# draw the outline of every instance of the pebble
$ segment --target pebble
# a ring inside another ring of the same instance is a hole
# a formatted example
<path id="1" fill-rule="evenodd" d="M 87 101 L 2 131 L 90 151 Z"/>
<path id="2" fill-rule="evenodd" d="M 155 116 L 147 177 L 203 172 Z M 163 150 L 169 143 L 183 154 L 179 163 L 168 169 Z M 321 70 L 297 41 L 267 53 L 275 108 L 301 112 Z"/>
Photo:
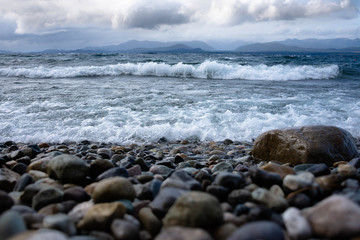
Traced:
<path id="1" fill-rule="evenodd" d="M 62 213 L 58 213 L 60 214 L 49 215 L 44 218 L 43 222 L 43 226 L 46 228 L 48 228 L 58 230 L 66 234 L 71 236 L 76 234 L 76 227 L 75 225 L 67 215 Z"/>
<path id="2" fill-rule="evenodd" d="M 129 175 L 126 169 L 122 167 L 116 167 L 109 169 L 99 175 L 96 179 L 96 181 L 100 181 L 109 178 L 117 177 L 121 177 L 128 178 L 129 176 Z"/>
<path id="3" fill-rule="evenodd" d="M 268 240 L 285 240 L 285 236 L 284 232 L 281 227 L 277 224 L 273 222 L 269 221 L 258 221 L 256 222 L 248 223 L 242 226 L 233 232 L 233 234 L 227 239 L 230 240 L 251 240 L 255 239 Z"/>
<path id="4" fill-rule="evenodd" d="M 180 226 L 175 226 L 167 228 L 158 235 L 155 239 L 156 240 L 185 240 L 183 239 L 190 240 L 213 240 L 213 239 L 210 234 L 205 231 L 202 229 L 196 228 L 192 228 Z"/>
<path id="5" fill-rule="evenodd" d="M 135 200 L 136 193 L 132 184 L 127 178 L 119 177 L 114 177 L 112 178 L 108 178 L 101 181 L 96 185 L 94 190 L 92 194 L 92 197 L 95 203 L 105 202 L 109 202 L 118 200 L 123 199 L 127 199 L 131 201 Z"/>
<path id="6" fill-rule="evenodd" d="M 58 189 L 54 187 L 47 187 L 49 188 L 44 188 L 39 191 L 32 199 L 32 207 L 36 210 L 40 210 L 41 208 L 46 206 L 52 203 L 57 203 L 62 201 L 63 199 L 63 192 Z"/>
<path id="7" fill-rule="evenodd" d="M 112 222 L 111 227 L 111 231 L 116 239 L 119 240 L 138 240 L 140 236 L 139 235 L 140 226 L 138 226 L 134 224 L 131 222 L 121 219 L 116 219 Z"/>
<path id="8" fill-rule="evenodd" d="M 284 186 L 293 191 L 298 190 L 296 189 L 304 188 L 312 186 L 313 183 L 315 179 L 315 177 L 312 173 L 308 172 L 302 172 L 296 175 L 288 175 L 285 177 L 283 182 Z"/>
<path id="9" fill-rule="evenodd" d="M 275 173 L 268 172 L 254 167 L 253 167 L 249 169 L 249 172 L 251 179 L 253 182 L 261 187 L 269 188 L 273 185 L 282 185 L 282 179 L 280 175 Z"/>
<path id="10" fill-rule="evenodd" d="M 312 235 L 312 231 L 310 226 L 307 220 L 302 216 L 300 211 L 296 208 L 292 207 L 289 207 L 282 215 L 287 231 L 291 239 L 296 240 L 302 240 L 309 239 Z"/>
<path id="11" fill-rule="evenodd" d="M 258 188 L 251 193 L 251 195 L 254 200 L 259 202 L 265 205 L 269 208 L 276 210 L 280 212 L 287 208 L 288 205 L 286 200 L 282 197 L 273 193 L 266 189 L 262 188 Z"/>
<path id="12" fill-rule="evenodd" d="M 9 194 L 1 190 L 0 191 L 0 214 L 9 209 L 13 206 L 15 202 L 14 201 L 9 195 Z"/>
<path id="13" fill-rule="evenodd" d="M 79 158 L 75 156 L 66 154 L 62 154 L 53 158 L 49 163 L 47 173 L 52 177 L 59 180 L 64 183 L 81 183 L 85 178 L 88 174 L 90 169 L 88 165 L 84 161 Z"/>
<path id="14" fill-rule="evenodd" d="M 158 217 L 154 214 L 150 208 L 146 207 L 142 208 L 141 208 L 138 214 L 140 222 L 144 227 L 153 237 L 157 235 L 160 231 L 162 226 L 162 223 Z"/>
<path id="15" fill-rule="evenodd" d="M 221 172 L 217 174 L 215 178 L 214 183 L 215 184 L 225 187 L 230 190 L 238 189 L 242 187 L 246 182 L 246 180 L 244 176 L 242 174 L 238 173 Z"/>
<path id="16" fill-rule="evenodd" d="M 206 193 L 193 191 L 186 193 L 177 199 L 174 205 L 171 207 L 163 220 L 165 228 L 166 227 L 177 225 L 188 227 L 195 227 L 208 229 L 209 228 L 216 227 L 221 224 L 223 217 L 222 210 L 219 201 L 215 197 L 211 195 Z"/>
<path id="17" fill-rule="evenodd" d="M 23 219 L 19 213 L 15 211 L 10 210 L 3 213 L 0 217 L 0 239 L 8 239 L 11 237 L 26 231 L 27 229 L 25 223 Z"/>
<path id="18" fill-rule="evenodd" d="M 232 172 L 233 170 L 233 168 L 231 164 L 225 162 L 221 162 L 217 164 L 212 168 L 212 173 L 215 174 L 219 173 L 220 172 Z"/>
<path id="19" fill-rule="evenodd" d="M 15 186 L 16 182 L 20 179 L 20 175 L 17 173 L 5 167 L 1 167 L 0 170 L 0 190 L 2 190 L 8 192 L 12 191 L 14 186 Z"/>
<path id="20" fill-rule="evenodd" d="M 340 239 L 356 237 L 360 236 L 360 207 L 352 201 L 345 197 L 340 195 L 333 195 L 323 200 L 305 212 L 305 216 L 309 223 L 314 233 L 318 236 L 328 238 L 335 238 Z"/>
<path id="21" fill-rule="evenodd" d="M 261 169 L 270 172 L 275 173 L 281 176 L 282 180 L 286 175 L 291 174 L 295 174 L 295 172 L 293 168 L 286 166 L 275 163 L 269 162 L 269 163 L 261 167 Z"/>
<path id="22" fill-rule="evenodd" d="M 122 203 L 118 202 L 114 202 L 110 203 L 102 203 L 96 204 L 90 207 L 86 212 L 83 218 L 78 222 L 77 227 L 80 229 L 89 231 L 92 230 L 106 231 L 110 229 L 111 224 L 114 219 L 123 217 L 126 211 L 125 207 Z"/>
<path id="23" fill-rule="evenodd" d="M 98 143 L 87 141 L 57 144 L 48 143 L 41 146 L 10 142 L 6 145 L 0 143 L 0 220 L 9 212 L 20 214 L 19 223 L 25 224 L 25 228 L 14 235 L 12 239 L 30 239 L 45 236 L 54 239 L 88 240 L 103 239 L 115 240 L 128 239 L 140 240 L 163 239 L 232 239 L 256 239 L 256 234 L 260 234 L 264 240 L 268 235 L 273 239 L 303 239 L 326 238 L 340 239 L 355 238 L 360 234 L 348 225 L 357 223 L 345 217 L 359 218 L 357 214 L 360 202 L 360 161 L 357 156 L 349 162 L 343 160 L 327 165 L 320 161 L 310 164 L 293 165 L 288 163 L 282 164 L 260 161 L 252 156 L 252 143 L 242 143 L 234 141 L 208 142 L 201 142 L 193 140 L 175 141 L 167 141 L 138 145 L 115 145 L 111 143 Z M 64 178 L 68 172 L 59 177 L 51 168 L 55 159 L 65 157 L 86 167 L 75 174 L 83 176 L 71 180 Z M 332 196 L 340 196 L 353 204 L 336 203 L 337 207 L 327 206 L 326 210 L 330 217 L 322 213 L 313 213 L 311 223 L 307 215 Z M 313 218 L 323 216 L 328 226 L 332 226 L 330 233 L 340 229 L 330 237 L 322 233 L 318 234 L 321 223 L 317 223 Z M 12 159 L 8 156 L 14 151 L 22 151 L 23 157 Z M 249 230 L 249 224 L 256 225 L 256 231 Z M 306 223 L 310 226 L 310 231 L 305 227 Z"/>

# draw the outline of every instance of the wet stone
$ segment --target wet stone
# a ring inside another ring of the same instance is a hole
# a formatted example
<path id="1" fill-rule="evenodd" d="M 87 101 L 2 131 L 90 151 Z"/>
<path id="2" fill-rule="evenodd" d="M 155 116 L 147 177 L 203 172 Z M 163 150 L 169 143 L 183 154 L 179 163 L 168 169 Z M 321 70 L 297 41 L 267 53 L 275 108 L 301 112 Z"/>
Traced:
<path id="1" fill-rule="evenodd" d="M 58 230 L 66 234 L 71 236 L 76 234 L 76 226 L 66 214 L 63 214 L 59 213 L 61 214 L 50 215 L 45 217 L 43 221 L 43 225 L 46 229 L 47 228 Z"/>
<path id="2" fill-rule="evenodd" d="M 92 178 L 96 178 L 97 177 L 104 172 L 116 166 L 111 161 L 104 159 L 96 159 L 90 163 L 90 176 L 91 174 Z"/>
<path id="3" fill-rule="evenodd" d="M 238 228 L 228 239 L 229 240 L 250 240 L 254 239 L 271 240 L 284 240 L 285 238 L 284 232 L 280 226 L 273 222 L 267 221 L 258 221 L 256 222 L 248 223 Z"/>
<path id="4" fill-rule="evenodd" d="M 13 191 L 17 191 L 20 192 L 24 191 L 25 188 L 30 184 L 34 183 L 34 180 L 31 175 L 27 174 L 23 174 L 17 182 L 15 186 L 14 187 Z"/>
<path id="5" fill-rule="evenodd" d="M 20 214 L 17 212 L 10 210 L 11 211 L 7 211 L 0 216 L 0 239 L 8 239 L 11 237 L 26 231 L 27 229 L 23 220 Z"/>
<path id="6" fill-rule="evenodd" d="M 135 240 L 139 239 L 139 227 L 135 224 L 132 223 L 132 222 L 121 219 L 116 219 L 112 222 L 111 226 L 111 230 L 116 240 Z"/>
<path id="7" fill-rule="evenodd" d="M 232 172 L 233 170 L 233 168 L 231 164 L 225 162 L 221 162 L 217 164 L 212 168 L 212 173 L 215 174 L 219 173 L 220 172 Z"/>
<path id="8" fill-rule="evenodd" d="M 330 174 L 330 170 L 326 164 L 322 163 L 320 164 L 315 164 L 312 166 L 306 169 L 306 171 L 311 173 L 316 177 L 324 175 L 326 175 Z"/>
<path id="9" fill-rule="evenodd" d="M 216 184 L 225 187 L 230 190 L 238 189 L 240 188 L 245 184 L 246 180 L 244 176 L 238 173 L 234 173 L 220 172 L 215 178 L 214 184 Z"/>
<path id="10" fill-rule="evenodd" d="M 85 192 L 85 190 L 81 187 L 71 187 L 73 188 L 69 188 L 64 191 L 64 200 L 73 200 L 77 202 L 82 202 L 90 200 L 91 196 Z"/>
<path id="11" fill-rule="evenodd" d="M 182 239 L 191 240 L 213 240 L 213 239 L 209 233 L 199 228 L 192 228 L 180 226 L 175 226 L 167 228 L 158 235 L 155 239 L 156 240 L 184 240 Z"/>
<path id="12" fill-rule="evenodd" d="M 101 181 L 97 184 L 92 194 L 92 197 L 95 203 L 105 202 L 109 202 L 118 200 L 123 199 L 127 199 L 131 201 L 133 201 L 135 197 L 136 193 L 133 186 L 129 180 L 125 178 L 121 177 L 116 177 L 112 178 L 108 178 Z"/>
<path id="13" fill-rule="evenodd" d="M 101 203 L 94 205 L 88 209 L 83 219 L 77 225 L 79 229 L 86 230 L 94 230 L 107 231 L 110 227 L 113 220 L 117 218 L 122 218 L 126 212 L 126 208 L 122 203 L 118 202 L 114 202 L 110 203 Z"/>
<path id="14" fill-rule="evenodd" d="M 256 184 L 260 186 L 260 187 L 264 187 L 269 188 L 273 185 L 277 185 L 282 186 L 282 179 L 280 175 L 262 170 L 254 167 L 253 167 L 249 169 L 249 173 L 252 181 Z"/>
<path id="15" fill-rule="evenodd" d="M 43 207 L 52 203 L 57 203 L 62 201 L 63 199 L 63 192 L 62 192 L 58 189 L 53 187 L 49 187 L 39 191 L 33 198 L 32 203 L 32 207 L 36 210 L 38 210 Z"/>
<path id="16" fill-rule="evenodd" d="M 218 226 L 222 223 L 223 215 L 221 207 L 219 202 L 216 198 L 209 194 L 201 192 L 192 192 L 186 193 L 176 200 L 175 204 L 171 207 L 163 220 L 165 228 L 166 227 L 177 225 L 188 227 L 210 228 Z"/>
<path id="17" fill-rule="evenodd" d="M 109 169 L 104 172 L 97 177 L 96 180 L 96 181 L 100 181 L 108 178 L 119 177 L 120 177 L 128 178 L 128 173 L 126 169 L 122 167 L 116 167 Z"/>
<path id="18" fill-rule="evenodd" d="M 5 211 L 11 208 L 14 204 L 14 200 L 5 192 L 1 190 L 0 191 L 0 214 L 1 214 Z"/>

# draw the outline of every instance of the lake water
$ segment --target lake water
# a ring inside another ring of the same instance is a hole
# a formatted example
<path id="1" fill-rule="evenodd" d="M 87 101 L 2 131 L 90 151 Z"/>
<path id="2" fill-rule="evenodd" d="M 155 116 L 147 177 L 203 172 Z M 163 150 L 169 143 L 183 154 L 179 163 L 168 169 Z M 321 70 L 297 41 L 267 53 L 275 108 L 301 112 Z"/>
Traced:
<path id="1" fill-rule="evenodd" d="M 265 131 L 277 128 L 321 124 L 337 126 L 346 129 L 356 137 L 360 137 L 360 54 L 303 54 L 299 55 L 279 54 L 244 54 L 216 53 L 186 54 L 26 54 L 0 55 L 0 143 L 9 140 L 28 143 L 76 141 L 87 140 L 101 142 L 128 143 L 140 143 L 157 141 L 162 137 L 172 140 L 192 139 L 220 141 L 226 139 L 250 141 Z"/>

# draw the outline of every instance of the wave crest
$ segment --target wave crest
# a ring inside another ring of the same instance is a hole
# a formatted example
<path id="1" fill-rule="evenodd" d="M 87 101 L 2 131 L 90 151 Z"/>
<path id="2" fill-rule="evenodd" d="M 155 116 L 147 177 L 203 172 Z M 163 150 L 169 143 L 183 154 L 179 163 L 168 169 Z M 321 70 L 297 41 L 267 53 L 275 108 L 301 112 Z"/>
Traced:
<path id="1" fill-rule="evenodd" d="M 196 65 L 185 64 L 181 62 L 173 65 L 162 63 L 153 62 L 139 63 L 123 63 L 100 66 L 87 66 L 47 67 L 41 66 L 33 68 L 0 68 L 0 75 L 2 76 L 32 78 L 64 78 L 85 77 L 130 75 L 184 78 L 215 79 L 231 79 L 254 80 L 273 80 L 277 81 L 298 80 L 315 79 L 313 80 L 336 78 L 340 73 L 338 65 L 325 65 L 321 66 L 303 65 L 278 65 L 268 66 L 263 64 L 257 65 L 245 65 L 227 64 L 214 61 L 204 61 L 203 63 Z"/>

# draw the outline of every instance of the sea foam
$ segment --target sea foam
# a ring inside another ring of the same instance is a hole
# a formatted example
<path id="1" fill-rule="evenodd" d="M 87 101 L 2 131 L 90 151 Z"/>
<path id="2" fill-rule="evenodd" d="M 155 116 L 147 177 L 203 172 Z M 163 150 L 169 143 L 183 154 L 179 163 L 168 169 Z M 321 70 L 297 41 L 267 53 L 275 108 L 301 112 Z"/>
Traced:
<path id="1" fill-rule="evenodd" d="M 263 80 L 287 81 L 288 80 L 301 80 L 312 79 L 314 80 L 336 78 L 340 73 L 339 68 L 337 64 L 315 66 L 309 65 L 284 65 L 280 64 L 271 66 L 263 64 L 255 65 L 244 65 L 225 63 L 208 60 L 196 65 L 186 64 L 181 62 L 172 65 L 165 63 L 150 62 L 140 63 L 126 63 L 112 64 L 100 66 L 74 66 L 46 67 L 42 66 L 31 68 L 17 67 L 10 67 L 0 68 L 0 76 L 32 78 L 64 78 L 85 77 L 130 75 L 141 76 L 172 77 L 177 78 L 221 79 Z"/>

